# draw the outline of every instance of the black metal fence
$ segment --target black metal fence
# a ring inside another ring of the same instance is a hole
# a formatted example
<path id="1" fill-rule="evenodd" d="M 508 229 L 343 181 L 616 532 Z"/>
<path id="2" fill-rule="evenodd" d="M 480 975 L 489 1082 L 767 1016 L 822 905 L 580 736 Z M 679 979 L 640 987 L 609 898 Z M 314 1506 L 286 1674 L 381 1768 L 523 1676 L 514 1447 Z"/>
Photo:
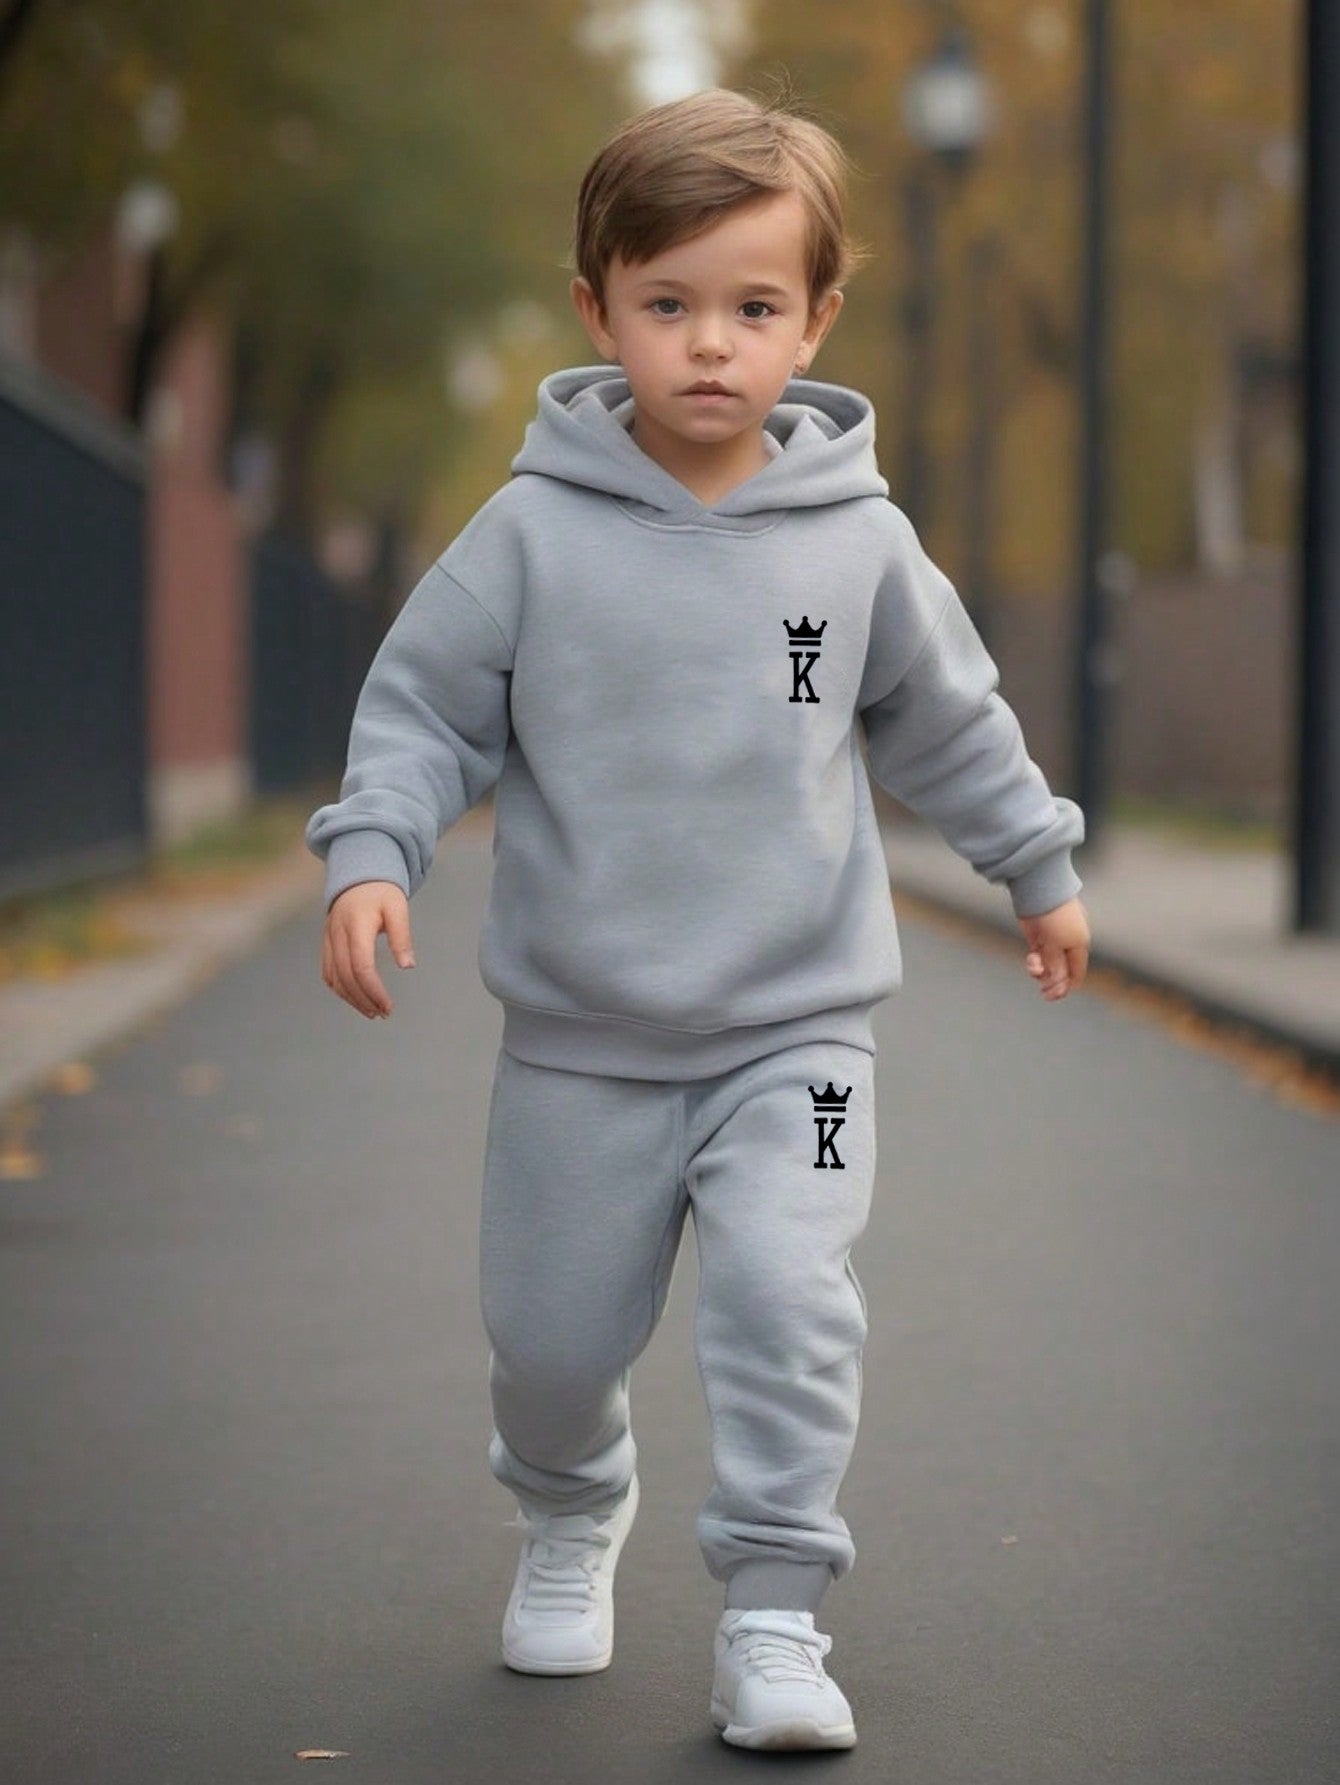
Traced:
<path id="1" fill-rule="evenodd" d="M 38 893 L 136 868 L 149 856 L 146 641 L 145 453 L 137 436 L 46 373 L 0 352 L 0 900 Z M 382 603 L 342 588 L 318 568 L 304 543 L 272 531 L 250 546 L 250 703 L 247 725 L 254 789 L 261 794 L 294 791 L 341 774 L 356 697 L 386 625 Z"/>
<path id="2" fill-rule="evenodd" d="M 144 454 L 133 432 L 97 415 L 52 378 L 0 355 L 0 897 L 14 897 L 135 866 L 148 850 L 145 777 Z"/>
<path id="3" fill-rule="evenodd" d="M 323 573 L 300 543 L 274 532 L 255 541 L 252 556 L 252 682 L 250 744 L 255 788 L 259 793 L 287 792 L 343 770 L 353 709 L 361 684 L 386 626 L 376 605 L 343 589 Z"/>

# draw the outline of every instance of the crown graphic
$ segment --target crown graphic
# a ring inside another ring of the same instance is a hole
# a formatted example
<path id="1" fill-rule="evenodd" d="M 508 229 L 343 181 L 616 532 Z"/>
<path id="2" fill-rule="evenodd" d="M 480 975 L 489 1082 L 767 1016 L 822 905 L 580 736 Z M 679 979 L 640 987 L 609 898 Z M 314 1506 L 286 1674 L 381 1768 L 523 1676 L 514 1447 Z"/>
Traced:
<path id="1" fill-rule="evenodd" d="M 802 620 L 797 627 L 792 627 L 789 621 L 784 620 L 791 644 L 799 645 L 819 645 L 827 623 L 826 619 L 816 628 L 812 627 L 807 615 L 803 615 Z"/>
<path id="2" fill-rule="evenodd" d="M 822 1093 L 816 1091 L 812 1084 L 808 1087 L 812 1095 L 815 1111 L 831 1111 L 844 1112 L 852 1089 L 850 1085 L 845 1092 L 838 1094 L 831 1079 Z"/>

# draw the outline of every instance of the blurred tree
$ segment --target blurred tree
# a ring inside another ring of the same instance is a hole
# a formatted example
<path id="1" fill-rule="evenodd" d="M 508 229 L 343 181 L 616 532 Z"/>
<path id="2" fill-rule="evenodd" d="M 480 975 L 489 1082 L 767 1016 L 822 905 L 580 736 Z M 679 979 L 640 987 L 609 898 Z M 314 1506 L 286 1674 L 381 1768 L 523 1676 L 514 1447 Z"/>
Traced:
<path id="1" fill-rule="evenodd" d="M 582 41 L 583 0 L 521 0 L 491 8 L 417 0 L 388 0 L 376 9 L 332 7 L 315 0 L 242 0 L 226 8 L 182 7 L 176 0 L 47 0 L 16 34 L 0 97 L 0 218 L 25 227 L 49 257 L 71 251 L 114 211 L 128 183 L 151 173 L 175 194 L 181 222 L 165 253 L 161 338 L 197 302 L 221 306 L 239 323 L 238 421 L 271 434 L 279 446 L 281 519 L 305 531 L 332 505 L 413 513 L 451 420 L 444 373 L 449 342 L 518 296 L 551 292 L 564 252 L 576 174 L 592 143 L 629 108 L 618 66 Z M 143 138 L 144 103 L 165 84 L 179 93 L 184 121 L 173 142 L 155 151 Z M 352 438 L 332 420 L 338 410 L 359 415 L 362 431 Z"/>
<path id="2" fill-rule="evenodd" d="M 1118 140 L 1113 182 L 1119 215 L 1114 253 L 1117 512 L 1138 556 L 1157 565 L 1218 560 L 1218 539 L 1208 515 L 1237 508 L 1226 530 L 1278 545 L 1293 544 L 1297 455 L 1282 452 L 1280 429 L 1294 426 L 1279 388 L 1296 361 L 1300 275 L 1296 180 L 1300 25 L 1297 0 L 1186 0 L 1171 12 L 1153 0 L 1124 0 L 1113 16 L 1119 21 Z M 1263 388 L 1254 413 L 1253 362 L 1276 368 L 1275 389 Z"/>
<path id="3" fill-rule="evenodd" d="M 7 4 L 0 8 L 0 79 L 3 79 L 6 67 L 12 60 L 25 32 L 35 17 L 38 0 L 7 0 Z"/>
<path id="4" fill-rule="evenodd" d="M 1206 519 L 1237 499 L 1249 538 L 1282 545 L 1293 539 L 1296 474 L 1278 398 L 1295 349 L 1298 270 L 1291 150 L 1296 135 L 1297 0 L 1121 0 L 1116 18 L 1114 116 L 1112 533 L 1148 568 L 1188 564 L 1207 552 Z M 928 432 L 945 498 L 929 544 L 953 575 L 962 574 L 964 486 L 971 415 L 967 273 L 972 243 L 990 235 L 1001 242 L 992 305 L 1001 436 L 996 445 L 994 580 L 1022 595 L 1066 586 L 1072 555 L 1083 8 L 1078 0 L 961 0 L 957 7 L 999 103 L 998 130 L 941 212 L 936 350 L 941 365 Z M 722 63 L 721 84 L 763 92 L 779 75 L 855 157 L 852 222 L 877 253 L 852 283 L 841 322 L 822 353 L 826 376 L 868 388 L 880 410 L 880 461 L 898 499 L 897 412 L 907 377 L 902 311 L 906 256 L 900 190 L 913 149 L 900 118 L 902 83 L 933 47 L 948 10 L 933 0 L 907 0 L 877 9 L 852 0 L 750 0 L 745 42 Z"/>

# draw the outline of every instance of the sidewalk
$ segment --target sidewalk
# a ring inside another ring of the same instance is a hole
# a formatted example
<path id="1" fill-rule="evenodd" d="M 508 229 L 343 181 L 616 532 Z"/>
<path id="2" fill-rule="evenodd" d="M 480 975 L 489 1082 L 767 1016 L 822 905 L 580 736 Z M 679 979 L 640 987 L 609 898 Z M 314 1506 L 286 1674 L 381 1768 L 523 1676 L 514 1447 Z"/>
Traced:
<path id="1" fill-rule="evenodd" d="M 152 945 L 142 954 L 88 966 L 56 980 L 26 979 L 0 985 L 0 1111 L 41 1089 L 54 1074 L 137 1029 L 179 1003 L 230 959 L 248 952 L 275 926 L 307 905 L 319 911 L 323 867 L 299 839 L 291 851 L 246 876 L 238 888 L 209 895 L 142 897 L 124 913 L 136 932 Z"/>
<path id="2" fill-rule="evenodd" d="M 1278 851 L 1193 843 L 1151 828 L 1113 822 L 1102 839 L 1101 852 L 1087 858 L 1083 844 L 1074 857 L 1093 934 L 1091 966 L 1116 968 L 1141 982 L 1179 993 L 1206 1017 L 1240 1026 L 1292 1048 L 1340 1082 L 1340 939 L 1289 933 L 1292 864 Z M 1004 888 L 990 886 L 927 825 L 903 819 L 884 826 L 895 904 L 900 890 L 1019 939 L 1023 937 Z"/>
<path id="3" fill-rule="evenodd" d="M 1276 853 L 1192 844 L 1141 827 L 1112 825 L 1100 857 L 1075 856 L 1094 935 L 1091 965 L 1113 967 L 1145 983 L 1178 992 L 1204 1014 L 1293 1047 L 1340 1082 L 1340 940 L 1288 935 L 1289 864 Z M 249 877 L 240 891 L 183 900 L 144 898 L 135 925 L 155 945 L 141 956 L 89 967 L 60 980 L 0 984 L 0 1110 L 40 1091 L 60 1070 L 130 1033 L 188 996 L 230 959 L 253 948 L 272 928 L 305 908 L 319 916 L 322 866 L 300 840 L 283 857 Z M 885 824 L 885 838 L 895 904 L 906 894 L 1020 939 L 1006 892 L 983 881 L 933 830 L 913 820 Z M 487 836 L 492 817 L 472 812 L 462 824 Z"/>

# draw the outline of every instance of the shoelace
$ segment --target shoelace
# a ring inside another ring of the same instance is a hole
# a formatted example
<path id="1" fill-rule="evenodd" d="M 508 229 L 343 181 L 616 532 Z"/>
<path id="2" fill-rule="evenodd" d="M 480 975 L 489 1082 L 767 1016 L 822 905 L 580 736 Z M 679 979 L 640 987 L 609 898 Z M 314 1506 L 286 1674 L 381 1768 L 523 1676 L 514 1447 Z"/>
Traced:
<path id="1" fill-rule="evenodd" d="M 755 1665 L 769 1683 L 786 1680 L 816 1683 L 824 1677 L 822 1663 L 832 1646 L 832 1636 L 767 1616 L 767 1612 L 746 1612 L 729 1636 L 732 1650 L 738 1643 L 748 1664 Z"/>
<path id="2" fill-rule="evenodd" d="M 612 1538 L 605 1521 L 598 1521 L 590 1514 L 553 1515 L 535 1525 L 526 1545 L 527 1583 L 525 1598 L 527 1611 L 565 1614 L 585 1611 L 596 1599 L 596 1585 L 593 1574 Z"/>

